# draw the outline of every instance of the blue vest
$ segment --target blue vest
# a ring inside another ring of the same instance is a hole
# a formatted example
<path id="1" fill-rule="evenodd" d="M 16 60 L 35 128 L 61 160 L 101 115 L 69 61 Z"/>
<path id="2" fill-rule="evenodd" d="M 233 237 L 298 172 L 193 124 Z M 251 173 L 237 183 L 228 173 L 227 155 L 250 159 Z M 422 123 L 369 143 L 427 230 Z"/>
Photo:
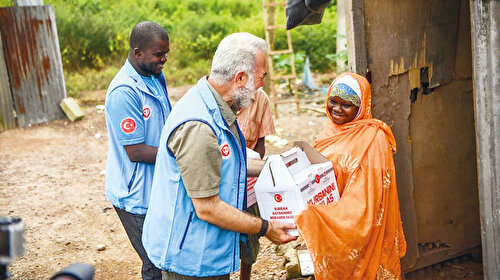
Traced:
<path id="1" fill-rule="evenodd" d="M 146 214 L 154 172 L 155 165 L 130 161 L 123 145 L 143 144 L 158 147 L 162 129 L 171 110 L 171 106 L 167 96 L 160 100 L 155 95 L 146 85 L 139 74 L 127 60 L 110 84 L 106 96 L 106 109 L 105 116 L 109 139 L 108 146 L 108 154 L 106 166 L 105 191 L 107 199 L 115 206 L 133 214 Z M 167 94 L 166 84 L 163 73 L 157 79 L 165 90 Z"/>
<path id="2" fill-rule="evenodd" d="M 207 84 L 206 78 L 202 78 L 175 106 L 166 123 L 162 133 L 157 159 L 149 208 L 144 222 L 142 242 L 149 258 L 155 266 L 161 269 L 188 276 L 204 277 L 228 274 L 239 269 L 239 233 L 222 229 L 198 218 L 195 211 L 191 200 L 187 194 L 175 158 L 167 148 L 168 139 L 173 131 L 182 124 L 189 121 L 200 121 L 206 123 L 213 131 L 216 136 L 223 155 L 219 193 L 221 200 L 241 210 L 246 196 L 246 156 L 245 149 L 241 149 L 236 137 L 232 134 L 222 116 L 216 101 Z M 244 137 L 238 127 L 239 138 L 244 142 Z"/>

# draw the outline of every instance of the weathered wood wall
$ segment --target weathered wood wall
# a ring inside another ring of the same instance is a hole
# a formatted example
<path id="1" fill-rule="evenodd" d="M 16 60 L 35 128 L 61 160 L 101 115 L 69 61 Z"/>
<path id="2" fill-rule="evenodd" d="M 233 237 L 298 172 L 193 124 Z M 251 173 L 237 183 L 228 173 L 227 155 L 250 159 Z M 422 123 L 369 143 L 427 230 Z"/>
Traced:
<path id="1" fill-rule="evenodd" d="M 373 98 L 373 116 L 385 121 L 392 127 L 399 149 L 395 157 L 400 205 L 408 248 L 407 255 L 403 262 L 406 271 L 432 264 L 464 253 L 480 245 L 478 192 L 476 171 L 472 85 L 472 63 L 468 1 L 398 0 L 388 0 L 370 1 L 350 0 L 348 4 L 348 22 L 349 65 L 351 70 L 371 77 Z"/>
<path id="2" fill-rule="evenodd" d="M 10 80 L 10 84 L 18 126 L 23 127 L 30 125 L 63 118 L 64 114 L 59 105 L 60 101 L 66 97 L 65 85 L 56 26 L 54 8 L 50 5 L 44 6 L 6 7 L 0 8 L 0 30 L 3 41 L 3 49 Z"/>

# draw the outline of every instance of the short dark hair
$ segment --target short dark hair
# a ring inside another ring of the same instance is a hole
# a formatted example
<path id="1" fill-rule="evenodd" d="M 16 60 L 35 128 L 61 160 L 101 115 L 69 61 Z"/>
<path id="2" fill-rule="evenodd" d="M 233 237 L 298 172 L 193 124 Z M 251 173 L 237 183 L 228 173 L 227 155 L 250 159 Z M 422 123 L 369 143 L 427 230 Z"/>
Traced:
<path id="1" fill-rule="evenodd" d="M 151 21 L 143 21 L 136 24 L 132 30 L 129 41 L 130 50 L 137 48 L 143 49 L 146 44 L 153 41 L 154 39 L 158 37 L 164 41 L 169 42 L 169 37 L 167 31 L 162 27 L 156 23 Z"/>

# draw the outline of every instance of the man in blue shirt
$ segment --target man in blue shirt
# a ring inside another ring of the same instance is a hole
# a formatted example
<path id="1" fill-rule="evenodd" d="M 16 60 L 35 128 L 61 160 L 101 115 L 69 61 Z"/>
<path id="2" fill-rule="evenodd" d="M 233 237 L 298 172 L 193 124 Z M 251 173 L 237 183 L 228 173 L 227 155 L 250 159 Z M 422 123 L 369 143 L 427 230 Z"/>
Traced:
<path id="1" fill-rule="evenodd" d="M 131 32 L 128 59 L 109 85 L 105 103 L 106 108 L 105 115 L 109 137 L 105 187 L 106 196 L 113 205 L 134 248 L 142 259 L 142 279 L 161 279 L 161 271 L 150 262 L 142 245 L 142 227 L 148 206 L 157 153 L 161 132 L 171 108 L 167 93 L 166 83 L 162 72 L 169 50 L 169 36 L 165 29 L 153 22 L 145 21 L 137 24 Z"/>

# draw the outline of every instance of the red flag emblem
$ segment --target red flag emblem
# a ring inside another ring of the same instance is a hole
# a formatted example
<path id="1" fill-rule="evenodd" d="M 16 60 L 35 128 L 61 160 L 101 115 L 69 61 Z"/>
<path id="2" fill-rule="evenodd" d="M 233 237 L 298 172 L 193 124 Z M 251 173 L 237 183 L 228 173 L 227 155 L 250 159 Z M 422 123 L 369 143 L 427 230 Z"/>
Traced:
<path id="1" fill-rule="evenodd" d="M 136 128 L 136 123 L 132 118 L 128 117 L 128 118 L 123 119 L 121 123 L 121 128 L 123 132 L 128 134 L 134 132 Z"/>
<path id="2" fill-rule="evenodd" d="M 150 109 L 149 105 L 145 105 L 143 109 L 143 115 L 144 119 L 147 119 L 145 120 L 149 119 L 149 118 L 151 115 L 151 107 Z"/>

